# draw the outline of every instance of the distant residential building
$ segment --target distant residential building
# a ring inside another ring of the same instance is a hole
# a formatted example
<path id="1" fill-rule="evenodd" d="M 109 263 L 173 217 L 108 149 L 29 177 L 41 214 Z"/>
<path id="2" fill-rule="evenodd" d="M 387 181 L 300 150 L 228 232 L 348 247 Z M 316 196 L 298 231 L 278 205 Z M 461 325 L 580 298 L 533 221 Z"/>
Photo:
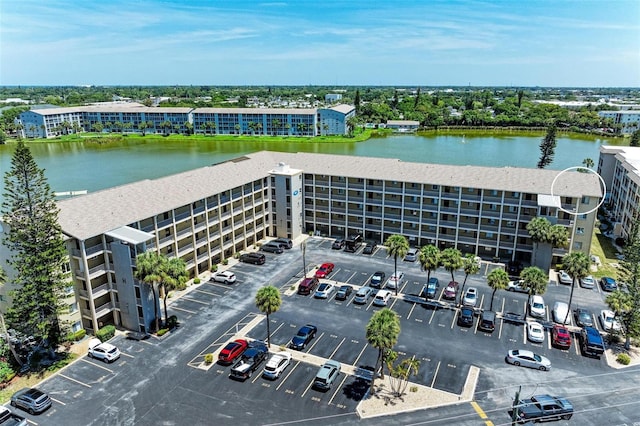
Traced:
<path id="1" fill-rule="evenodd" d="M 342 100 L 342 94 L 332 93 L 330 94 L 325 94 L 325 102 L 330 103 L 338 102 L 338 101 Z"/>
<path id="2" fill-rule="evenodd" d="M 398 132 L 414 132 L 418 130 L 420 124 L 419 121 L 409 120 L 388 120 L 386 124 L 386 128 L 388 128 Z"/>
<path id="3" fill-rule="evenodd" d="M 342 104 L 327 108 L 322 108 L 318 109 L 318 113 L 319 129 L 318 134 L 323 135 L 343 135 L 348 133 L 348 120 L 355 115 L 355 107 L 351 105 Z"/>
<path id="4" fill-rule="evenodd" d="M 632 133 L 640 128 L 640 111 L 628 110 L 623 111 L 599 111 L 598 115 L 603 118 L 608 118 L 612 120 L 614 124 L 621 125 L 621 132 L 624 134 L 628 134 Z"/>

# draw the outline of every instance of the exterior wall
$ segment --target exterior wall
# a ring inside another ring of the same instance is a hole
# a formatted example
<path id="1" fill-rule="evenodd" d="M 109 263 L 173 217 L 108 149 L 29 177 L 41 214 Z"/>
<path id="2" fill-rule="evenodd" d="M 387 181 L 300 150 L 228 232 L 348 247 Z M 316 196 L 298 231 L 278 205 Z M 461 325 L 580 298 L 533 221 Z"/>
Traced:
<path id="1" fill-rule="evenodd" d="M 344 112 L 334 109 L 329 108 L 327 109 L 318 109 L 318 134 L 323 135 L 346 135 L 348 132 L 348 127 L 347 123 L 349 119 L 355 115 L 355 109 L 345 114 Z"/>
<path id="2" fill-rule="evenodd" d="M 222 134 L 226 135 L 243 134 L 274 135 L 301 136 L 315 136 L 316 123 L 315 118 L 315 113 L 284 113 L 280 110 L 268 110 L 258 113 L 249 113 L 248 110 L 239 108 L 231 113 L 226 108 L 216 112 L 214 107 L 200 110 L 196 109 L 192 113 L 194 129 L 197 133 L 206 134 Z"/>
<path id="3" fill-rule="evenodd" d="M 632 133 L 640 128 L 640 111 L 599 111 L 598 115 L 603 118 L 608 118 L 612 119 L 614 123 L 622 125 L 622 133 L 627 134 Z"/>
<path id="4" fill-rule="evenodd" d="M 303 217 L 302 196 L 303 192 L 302 185 L 302 171 L 291 169 L 285 164 L 280 164 L 271 174 L 272 200 L 271 204 L 273 213 L 272 220 L 274 235 L 278 237 L 286 237 L 294 239 L 300 236 L 303 231 Z"/>

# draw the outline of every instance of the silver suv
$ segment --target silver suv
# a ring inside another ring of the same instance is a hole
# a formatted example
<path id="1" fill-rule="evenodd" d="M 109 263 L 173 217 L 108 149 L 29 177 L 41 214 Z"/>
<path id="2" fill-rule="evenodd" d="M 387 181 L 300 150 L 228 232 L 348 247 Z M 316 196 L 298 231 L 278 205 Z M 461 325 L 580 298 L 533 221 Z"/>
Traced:
<path id="1" fill-rule="evenodd" d="M 314 381 L 314 387 L 321 390 L 329 390 L 335 380 L 338 376 L 341 369 L 341 365 L 338 361 L 328 360 L 320 369 L 317 374 Z"/>
<path id="2" fill-rule="evenodd" d="M 17 407 L 26 411 L 30 414 L 40 414 L 52 405 L 52 401 L 47 394 L 35 388 L 23 388 L 12 395 L 10 403 L 13 407 Z"/>

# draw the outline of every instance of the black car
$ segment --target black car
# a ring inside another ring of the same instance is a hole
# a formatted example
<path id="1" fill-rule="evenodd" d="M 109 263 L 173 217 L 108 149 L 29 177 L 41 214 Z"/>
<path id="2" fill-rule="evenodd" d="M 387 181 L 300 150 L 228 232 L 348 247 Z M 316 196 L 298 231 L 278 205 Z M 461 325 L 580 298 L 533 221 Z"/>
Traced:
<path id="1" fill-rule="evenodd" d="M 239 260 L 241 262 L 255 264 L 260 265 L 265 263 L 266 259 L 265 255 L 260 253 L 245 253 L 240 255 Z"/>
<path id="2" fill-rule="evenodd" d="M 263 244 L 260 248 L 261 252 L 262 251 L 280 254 L 283 253 L 284 249 L 283 249 L 282 245 L 279 244 L 274 242 L 270 242 Z"/>
<path id="3" fill-rule="evenodd" d="M 353 288 L 349 285 L 342 285 L 336 294 L 335 299 L 338 300 L 346 300 L 352 292 Z"/>
<path id="4" fill-rule="evenodd" d="M 509 276 L 519 276 L 520 272 L 522 272 L 523 268 L 522 263 L 516 260 L 512 260 L 507 263 L 506 268 L 507 271 Z"/>
<path id="5" fill-rule="evenodd" d="M 287 238 L 277 238 L 271 241 L 272 242 L 280 245 L 285 249 L 290 249 L 293 247 L 293 243 L 291 239 Z"/>
<path id="6" fill-rule="evenodd" d="M 260 365 L 266 358 L 268 354 L 268 348 L 263 342 L 252 342 L 247 350 L 243 354 L 240 359 L 232 368 L 230 373 L 230 377 L 235 379 L 244 380 L 248 379 L 257 370 Z"/>
<path id="7" fill-rule="evenodd" d="M 576 324 L 581 327 L 593 327 L 593 318 L 592 313 L 588 310 L 581 308 L 577 308 L 574 312 Z"/>
<path id="8" fill-rule="evenodd" d="M 469 327 L 473 327 L 474 315 L 474 311 L 472 308 L 468 307 L 464 307 L 460 309 L 457 322 L 459 326 Z"/>
<path id="9" fill-rule="evenodd" d="M 382 271 L 376 271 L 372 276 L 370 280 L 370 286 L 376 288 L 381 288 L 385 280 L 386 274 Z"/>
<path id="10" fill-rule="evenodd" d="M 338 250 L 342 250 L 344 248 L 345 244 L 345 239 L 341 238 L 337 239 L 332 243 L 332 249 Z"/>
<path id="11" fill-rule="evenodd" d="M 303 350 L 306 346 L 314 337 L 317 332 L 317 327 L 313 325 L 308 324 L 302 327 L 301 327 L 297 334 L 293 337 L 289 345 L 293 349 L 299 350 Z"/>
<path id="12" fill-rule="evenodd" d="M 375 249 L 376 245 L 376 243 L 371 241 L 369 241 L 363 250 L 363 254 L 367 254 L 368 255 L 372 254 Z"/>

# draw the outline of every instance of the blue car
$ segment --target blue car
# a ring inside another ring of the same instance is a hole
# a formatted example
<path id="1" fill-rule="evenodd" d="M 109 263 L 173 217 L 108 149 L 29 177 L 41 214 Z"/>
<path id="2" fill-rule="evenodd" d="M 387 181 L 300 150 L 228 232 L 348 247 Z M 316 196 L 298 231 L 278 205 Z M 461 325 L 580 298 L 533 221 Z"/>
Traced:
<path id="1" fill-rule="evenodd" d="M 306 346 L 314 337 L 317 331 L 317 327 L 309 324 L 301 327 L 297 334 L 293 337 L 290 343 L 290 348 L 297 350 L 303 350 Z"/>
<path id="2" fill-rule="evenodd" d="M 431 299 L 436 298 L 437 292 L 439 288 L 439 282 L 438 278 L 434 277 L 430 277 L 427 284 L 423 287 L 421 294 L 421 297 L 425 297 L 429 299 Z"/>
<path id="3" fill-rule="evenodd" d="M 618 287 L 616 282 L 614 278 L 608 277 L 602 277 L 600 280 L 600 284 L 603 291 L 610 292 L 616 291 Z"/>

